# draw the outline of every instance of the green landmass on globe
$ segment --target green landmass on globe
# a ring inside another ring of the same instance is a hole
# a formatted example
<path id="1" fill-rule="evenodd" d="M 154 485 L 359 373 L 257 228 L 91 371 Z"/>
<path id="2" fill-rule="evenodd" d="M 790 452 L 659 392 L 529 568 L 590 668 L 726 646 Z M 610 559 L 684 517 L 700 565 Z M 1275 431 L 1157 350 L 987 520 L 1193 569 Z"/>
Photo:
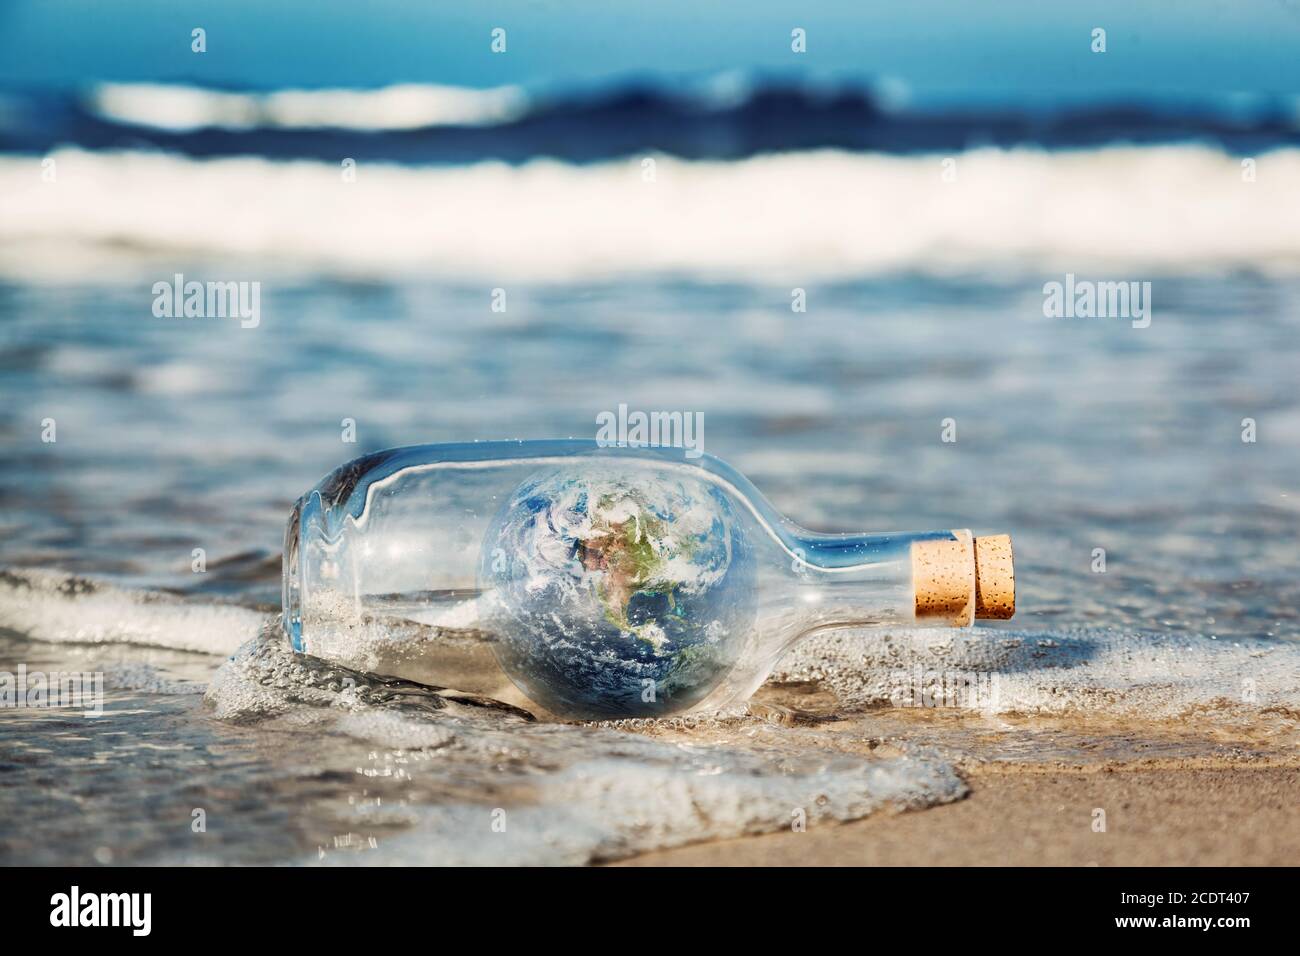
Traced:
<path id="1" fill-rule="evenodd" d="M 636 624 L 629 620 L 628 610 L 631 599 L 637 593 L 666 595 L 670 614 L 680 614 L 675 592 L 681 583 L 664 576 L 671 558 L 679 556 L 691 559 L 695 549 L 692 537 L 672 534 L 668 525 L 643 507 L 639 507 L 635 515 L 620 521 L 607 520 L 615 502 L 608 495 L 602 497 L 593 511 L 594 519 L 591 532 L 577 542 L 576 555 L 587 572 L 603 572 L 598 579 L 597 592 L 607 620 L 621 630 L 649 643 L 657 650 L 661 650 L 668 639 L 663 629 L 653 621 Z"/>
<path id="2" fill-rule="evenodd" d="M 721 491 L 695 475 L 650 468 L 549 468 L 529 476 L 509 495 L 485 531 L 480 573 L 485 596 L 484 622 L 493 636 L 492 647 L 507 674 L 528 696 L 556 714 L 579 717 L 663 715 L 683 710 L 703 698 L 732 667 L 749 637 L 754 616 L 755 561 L 742 520 Z"/>

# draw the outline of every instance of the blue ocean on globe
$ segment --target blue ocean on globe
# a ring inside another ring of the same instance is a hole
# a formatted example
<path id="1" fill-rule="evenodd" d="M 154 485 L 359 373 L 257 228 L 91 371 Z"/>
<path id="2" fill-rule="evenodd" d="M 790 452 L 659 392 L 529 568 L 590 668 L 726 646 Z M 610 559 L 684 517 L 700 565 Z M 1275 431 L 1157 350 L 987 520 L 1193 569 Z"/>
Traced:
<path id="1" fill-rule="evenodd" d="M 719 489 L 693 476 L 666 470 L 549 470 L 529 477 L 510 495 L 484 535 L 480 576 L 487 607 L 484 617 L 495 638 L 493 645 L 503 669 L 525 694 L 557 715 L 578 718 L 662 716 L 691 708 L 720 683 L 739 657 L 755 619 L 755 559 L 737 510 Z"/>

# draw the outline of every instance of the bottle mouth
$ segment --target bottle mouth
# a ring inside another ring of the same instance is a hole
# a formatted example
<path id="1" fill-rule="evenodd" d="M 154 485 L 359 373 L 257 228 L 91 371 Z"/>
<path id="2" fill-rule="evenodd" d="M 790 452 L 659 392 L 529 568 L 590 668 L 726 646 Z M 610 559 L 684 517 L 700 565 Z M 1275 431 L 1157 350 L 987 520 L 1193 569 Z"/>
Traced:
<path id="1" fill-rule="evenodd" d="M 968 626 L 976 619 L 1009 619 L 1014 615 L 1015 605 L 1013 553 L 1010 536 L 1006 535 L 975 537 L 967 530 L 953 530 L 951 538 L 914 541 L 911 552 L 915 601 L 915 616 L 919 619 L 942 619 L 954 626 Z"/>

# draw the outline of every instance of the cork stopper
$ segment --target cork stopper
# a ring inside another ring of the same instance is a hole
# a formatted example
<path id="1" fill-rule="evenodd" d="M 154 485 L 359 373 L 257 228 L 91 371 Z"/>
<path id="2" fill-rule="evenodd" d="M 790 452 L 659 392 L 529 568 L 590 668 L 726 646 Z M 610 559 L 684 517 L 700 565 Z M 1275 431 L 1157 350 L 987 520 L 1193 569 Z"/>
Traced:
<path id="1" fill-rule="evenodd" d="M 970 626 L 975 616 L 975 564 L 973 540 L 969 530 L 952 531 L 952 538 L 913 541 L 911 553 L 915 599 L 915 616 L 919 619 L 941 619 L 954 626 Z"/>
<path id="2" fill-rule="evenodd" d="M 968 530 L 953 530 L 951 538 L 923 540 L 912 542 L 911 551 L 916 619 L 941 620 L 953 626 L 968 626 L 976 619 L 1010 619 L 1015 613 L 1015 588 L 1012 544 L 1009 535 L 973 537 Z"/>
<path id="3" fill-rule="evenodd" d="M 974 538 L 975 582 L 975 616 L 980 619 L 1010 619 L 1015 613 L 1015 586 L 1012 543 L 1009 535 L 993 535 Z"/>

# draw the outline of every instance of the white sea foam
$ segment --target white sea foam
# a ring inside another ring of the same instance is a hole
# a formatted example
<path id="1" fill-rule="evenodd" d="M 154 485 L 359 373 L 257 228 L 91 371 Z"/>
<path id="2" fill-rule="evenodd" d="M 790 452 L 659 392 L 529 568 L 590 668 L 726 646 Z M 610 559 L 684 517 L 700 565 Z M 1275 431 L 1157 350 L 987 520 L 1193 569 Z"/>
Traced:
<path id="1" fill-rule="evenodd" d="M 222 655 L 230 653 L 259 631 L 268 618 L 266 614 L 231 604 L 184 600 L 164 593 L 123 589 L 53 571 L 11 570 L 0 572 L 0 626 L 32 639 L 55 643 L 119 643 Z"/>
<path id="2" fill-rule="evenodd" d="M 894 629 L 883 631 L 832 631 L 806 637 L 782 659 L 771 678 L 778 681 L 824 681 L 848 706 L 869 706 L 898 700 L 900 687 L 907 705 L 914 705 L 926 691 L 945 686 L 946 677 L 969 681 L 977 692 L 957 696 L 956 705 L 988 713 L 1067 714 L 1168 719 L 1206 710 L 1252 716 L 1265 712 L 1300 714 L 1300 643 L 1262 640 L 1215 640 L 1205 636 L 1140 634 L 1120 631 L 1002 631 L 975 627 L 958 630 Z"/>
<path id="3" fill-rule="evenodd" d="M 367 772 L 383 777 L 398 773 L 420 782 L 426 799 L 397 805 L 358 801 L 352 824 L 363 830 L 380 823 L 410 828 L 399 839 L 385 840 L 364 853 L 329 854 L 325 862 L 464 865 L 503 864 L 580 864 L 693 842 L 789 829 L 797 821 L 809 824 L 856 819 L 881 810 L 918 808 L 959 799 L 967 787 L 949 764 L 927 753 L 865 758 L 809 745 L 801 735 L 756 747 L 679 745 L 601 728 L 532 723 L 507 709 L 463 703 L 412 685 L 399 686 L 291 653 L 271 628 L 222 665 L 205 696 L 217 717 L 292 732 L 313 729 L 340 733 L 389 752 L 372 751 Z"/>
<path id="4" fill-rule="evenodd" d="M 98 256 L 114 255 L 112 274 L 138 280 L 128 263 L 146 253 L 246 257 L 261 275 L 281 266 L 372 277 L 410 273 L 461 280 L 589 280 L 623 276 L 670 275 L 776 282 L 824 280 L 894 272 L 1035 271 L 1055 276 L 1092 270 L 1127 278 L 1208 270 L 1300 271 L 1300 189 L 1300 150 L 1283 149 L 1258 156 L 1255 181 L 1244 182 L 1239 159 L 1212 148 L 1188 145 L 1061 152 L 981 149 L 958 155 L 956 182 L 942 182 L 940 157 L 811 152 L 773 155 L 732 162 L 658 159 L 654 182 L 643 181 L 639 159 L 580 166 L 542 159 L 515 167 L 493 162 L 444 169 L 365 165 L 348 184 L 335 164 L 244 159 L 197 160 L 153 153 L 56 151 L 57 182 L 41 182 L 41 158 L 0 157 L 0 273 L 84 279 Z"/>
<path id="5" fill-rule="evenodd" d="M 373 90 L 333 89 L 291 89 L 260 93 L 231 92 L 173 85 L 103 83 L 90 94 L 91 109 L 108 120 L 170 131 L 185 131 L 207 128 L 242 130 L 257 128 L 330 128 L 369 131 L 414 129 L 448 125 L 481 126 L 498 124 L 518 118 L 527 110 L 530 101 L 522 88 L 511 86 L 481 89 L 422 84 L 400 84 Z"/>
<path id="6" fill-rule="evenodd" d="M 858 819 L 883 810 L 916 809 L 961 798 L 967 789 L 949 766 L 935 759 L 898 757 L 846 761 L 809 772 L 782 774 L 764 765 L 762 757 L 738 751 L 713 751 L 714 767 L 708 773 L 671 760 L 671 747 L 653 744 L 631 760 L 605 756 L 579 762 L 535 780 L 534 802 L 507 808 L 456 804 L 423 808 L 409 815 L 413 830 L 401 839 L 383 843 L 362 858 L 332 857 L 327 862 L 360 862 L 393 865 L 582 865 L 690 843 L 789 830 L 798 818 L 810 826 Z M 504 822 L 504 829 L 493 829 L 493 821 Z"/>

